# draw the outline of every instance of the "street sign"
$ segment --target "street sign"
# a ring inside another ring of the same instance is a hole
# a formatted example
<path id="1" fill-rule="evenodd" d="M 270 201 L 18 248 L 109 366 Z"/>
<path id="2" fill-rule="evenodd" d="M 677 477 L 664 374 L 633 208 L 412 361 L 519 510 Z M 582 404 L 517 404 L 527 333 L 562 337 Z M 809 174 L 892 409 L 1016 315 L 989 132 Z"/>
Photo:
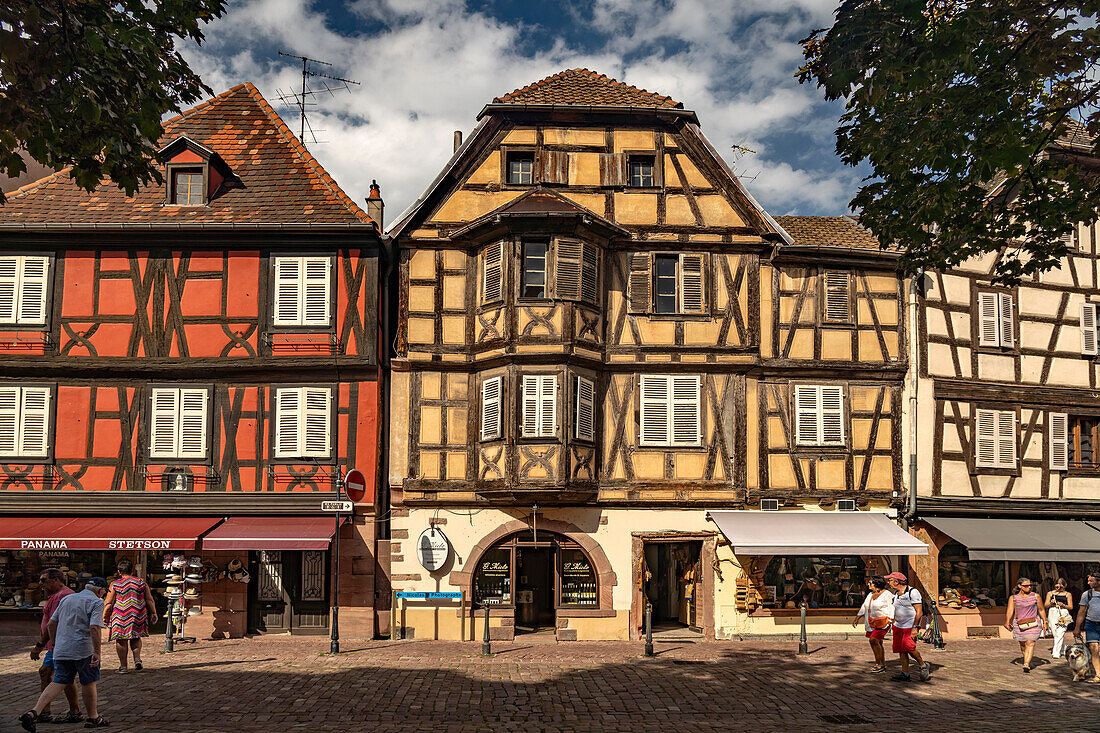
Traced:
<path id="1" fill-rule="evenodd" d="M 353 510 L 353 504 L 349 501 L 323 501 L 321 504 L 321 510 L 327 512 L 351 513 Z"/>
<path id="2" fill-rule="evenodd" d="M 436 599 L 456 600 L 462 598 L 462 592 L 399 592 L 395 595 L 398 599 L 419 600 L 438 600 Z"/>
<path id="3" fill-rule="evenodd" d="M 360 503 L 365 499 L 367 491 L 367 483 L 366 478 L 362 471 L 355 469 L 349 469 L 344 478 L 344 488 L 347 495 L 350 500 L 355 503 Z"/>
<path id="4" fill-rule="evenodd" d="M 432 527 L 423 531 L 417 541 L 416 550 L 419 561 L 424 568 L 433 572 L 442 568 L 449 558 L 451 547 L 446 537 L 441 530 L 433 525 Z"/>

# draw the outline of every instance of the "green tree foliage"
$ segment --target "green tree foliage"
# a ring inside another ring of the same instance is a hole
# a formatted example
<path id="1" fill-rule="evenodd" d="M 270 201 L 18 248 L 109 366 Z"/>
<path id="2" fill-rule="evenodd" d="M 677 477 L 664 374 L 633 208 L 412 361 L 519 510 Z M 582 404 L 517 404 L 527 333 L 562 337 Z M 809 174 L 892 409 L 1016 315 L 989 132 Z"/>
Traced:
<path id="1" fill-rule="evenodd" d="M 225 0 L 9 0 L 0 4 L 0 173 L 17 177 L 26 167 L 17 151 L 22 148 L 41 163 L 57 170 L 71 164 L 76 182 L 91 192 L 107 177 L 129 193 L 160 176 L 153 157 L 162 130 L 160 121 L 164 115 L 200 100 L 210 92 L 175 49 L 176 40 L 202 41 L 201 25 L 223 14 Z"/>
<path id="2" fill-rule="evenodd" d="M 1095 220 L 1100 196 L 1095 162 L 1087 159 L 1100 128 L 1097 19 L 1100 0 L 843 0 L 831 29 L 816 31 L 802 42 L 806 63 L 797 76 L 801 82 L 817 82 L 828 100 L 847 100 L 837 131 L 837 151 L 847 165 L 869 164 L 871 171 L 851 203 L 865 225 L 881 239 L 904 249 L 903 268 L 946 268 L 974 256 L 997 252 L 997 277 L 1009 283 L 1056 266 L 1074 222 Z M 1068 149 L 1056 141 L 1076 131 L 1085 144 Z"/>

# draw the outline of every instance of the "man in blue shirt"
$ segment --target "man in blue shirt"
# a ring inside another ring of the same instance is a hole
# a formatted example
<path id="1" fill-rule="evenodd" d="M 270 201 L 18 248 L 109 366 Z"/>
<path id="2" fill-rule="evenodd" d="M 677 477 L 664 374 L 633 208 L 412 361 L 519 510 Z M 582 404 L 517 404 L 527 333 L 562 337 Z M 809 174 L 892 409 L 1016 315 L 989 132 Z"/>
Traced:
<path id="1" fill-rule="evenodd" d="M 97 684 L 100 674 L 101 631 L 103 624 L 104 597 L 108 589 L 108 582 L 100 577 L 93 577 L 83 591 L 64 597 L 48 624 L 48 631 L 54 644 L 53 657 L 55 671 L 53 680 L 41 694 L 34 709 L 23 714 L 18 720 L 23 728 L 34 733 L 42 711 L 78 677 L 81 683 L 81 690 L 87 716 L 85 728 L 108 726 L 108 722 L 97 714 Z"/>

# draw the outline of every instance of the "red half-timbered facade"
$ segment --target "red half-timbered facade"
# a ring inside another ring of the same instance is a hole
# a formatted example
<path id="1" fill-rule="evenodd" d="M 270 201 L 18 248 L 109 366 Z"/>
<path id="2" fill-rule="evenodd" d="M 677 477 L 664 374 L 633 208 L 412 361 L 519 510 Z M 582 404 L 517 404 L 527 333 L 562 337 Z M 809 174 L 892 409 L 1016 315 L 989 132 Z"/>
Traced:
<path id="1" fill-rule="evenodd" d="M 194 538 L 194 552 L 220 573 L 237 559 L 250 571 L 247 584 L 226 577 L 205 585 L 188 629 L 231 637 L 250 631 L 320 632 L 328 627 L 333 515 L 320 512 L 320 502 L 338 498 L 338 478 L 354 466 L 375 482 L 379 467 L 380 199 L 375 188 L 365 210 L 344 193 L 251 84 L 244 83 L 165 123 L 160 155 L 164 180 L 130 196 L 109 184 L 85 193 L 64 170 L 12 192 L 0 212 L 0 522 L 43 518 L 41 534 L 49 534 L 49 519 L 118 518 L 123 542 L 150 520 L 175 517 L 212 517 L 208 532 Z M 372 487 L 341 532 L 341 606 L 344 632 L 362 636 L 375 634 L 375 579 L 381 580 Z M 159 537 L 151 533 L 139 559 L 155 590 L 164 568 Z M 27 553 L 27 544 L 50 537 L 7 537 L 13 551 Z M 62 558 L 55 563 L 95 571 L 95 559 Z M 7 565 L 30 577 L 34 557 L 13 558 Z M 327 516 L 327 535 L 304 537 Z M 115 553 L 100 562 L 111 571 Z"/>

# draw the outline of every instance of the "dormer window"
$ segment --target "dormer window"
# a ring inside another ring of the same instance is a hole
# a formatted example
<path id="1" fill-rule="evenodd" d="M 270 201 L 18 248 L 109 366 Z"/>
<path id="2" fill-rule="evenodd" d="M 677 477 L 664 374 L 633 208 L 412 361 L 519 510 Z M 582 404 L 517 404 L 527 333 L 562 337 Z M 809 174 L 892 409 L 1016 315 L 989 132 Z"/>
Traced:
<path id="1" fill-rule="evenodd" d="M 516 152 L 510 152 L 507 156 L 507 183 L 514 185 L 531 185 L 534 181 L 534 153 L 525 151 L 518 151 Z"/>
<path id="2" fill-rule="evenodd" d="M 198 206 L 204 204 L 204 176 L 201 169 L 175 169 L 173 173 L 171 183 L 172 189 L 170 201 L 173 205 Z"/>

